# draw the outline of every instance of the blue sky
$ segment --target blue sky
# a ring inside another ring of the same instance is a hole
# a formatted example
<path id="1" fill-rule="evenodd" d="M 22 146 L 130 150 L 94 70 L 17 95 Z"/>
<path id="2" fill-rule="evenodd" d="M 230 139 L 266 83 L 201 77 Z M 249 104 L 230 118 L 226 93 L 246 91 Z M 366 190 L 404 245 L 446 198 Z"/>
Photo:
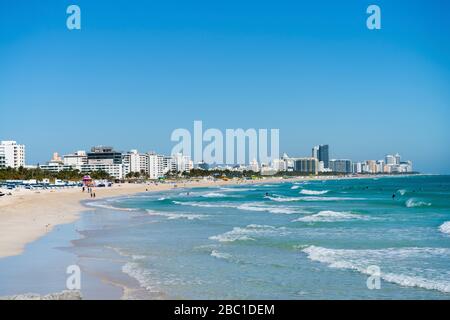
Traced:
<path id="1" fill-rule="evenodd" d="M 27 163 L 46 162 L 54 151 L 66 153 L 100 144 L 111 145 L 120 150 L 136 149 L 169 153 L 174 144 L 169 137 L 175 128 L 192 128 L 194 120 L 202 120 L 205 128 L 280 128 L 280 151 L 293 156 L 308 156 L 313 145 L 329 143 L 333 157 L 358 160 L 383 158 L 384 154 L 397 152 L 414 161 L 416 169 L 426 172 L 450 173 L 450 126 L 450 1 L 378 1 L 347 0 L 343 1 L 186 1 L 62 1 L 0 0 L 0 139 L 13 139 L 27 145 Z M 82 31 L 69 31 L 66 27 L 66 7 L 71 4 L 80 5 L 82 13 Z M 371 4 L 380 5 L 382 12 L 382 30 L 371 31 L 366 28 L 366 7 Z"/>

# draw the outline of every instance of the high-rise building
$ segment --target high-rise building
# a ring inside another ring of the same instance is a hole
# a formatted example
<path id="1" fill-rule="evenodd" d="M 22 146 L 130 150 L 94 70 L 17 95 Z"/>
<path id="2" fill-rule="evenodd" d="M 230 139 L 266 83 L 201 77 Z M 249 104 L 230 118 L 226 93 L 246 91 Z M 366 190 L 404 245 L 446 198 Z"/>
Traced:
<path id="1" fill-rule="evenodd" d="M 87 153 L 87 156 L 88 164 L 122 164 L 122 153 L 120 152 L 114 151 L 112 147 L 100 146 L 96 146 L 98 147 L 93 147 L 91 148 L 91 152 Z"/>
<path id="2" fill-rule="evenodd" d="M 21 167 L 25 167 L 25 145 L 20 145 L 15 141 L 0 141 L 0 156 L 4 157 L 4 163 L 5 167 L 17 168 Z"/>
<path id="3" fill-rule="evenodd" d="M 153 153 L 149 153 L 151 154 L 148 154 L 149 160 L 148 170 L 149 178 L 152 179 L 157 179 L 163 177 L 165 173 L 167 173 L 170 169 L 169 167 L 170 163 L 169 158 L 165 156 Z"/>
<path id="4" fill-rule="evenodd" d="M 396 160 L 394 156 L 392 155 L 386 155 L 385 157 L 385 161 L 387 165 L 394 165 L 396 164 Z"/>
<path id="5" fill-rule="evenodd" d="M 355 162 L 357 163 L 353 163 L 353 168 L 352 172 L 355 173 L 362 173 L 363 171 L 363 166 L 361 162 Z"/>
<path id="6" fill-rule="evenodd" d="M 395 163 L 396 165 L 400 165 L 401 161 L 401 157 L 397 152 L 394 157 L 395 159 Z"/>
<path id="7" fill-rule="evenodd" d="M 345 174 L 352 173 L 352 161 L 347 159 L 333 159 L 329 161 L 331 171 L 335 173 L 343 173 Z"/>
<path id="8" fill-rule="evenodd" d="M 309 157 L 311 158 L 298 158 L 294 159 L 294 170 L 295 172 L 311 174 L 318 174 L 319 164 L 319 162 L 317 158 Z"/>
<path id="9" fill-rule="evenodd" d="M 314 146 L 312 149 L 312 156 L 313 158 L 317 158 L 318 160 L 319 156 L 319 146 Z"/>
<path id="10" fill-rule="evenodd" d="M 321 145 L 313 147 L 312 152 L 312 157 L 318 159 L 318 161 L 322 161 L 325 169 L 329 168 L 329 145 Z"/>
<path id="11" fill-rule="evenodd" d="M 124 174 L 126 175 L 129 173 L 139 173 L 141 172 L 141 168 L 140 155 L 137 150 L 132 150 L 122 155 L 122 161 L 124 168 Z"/>

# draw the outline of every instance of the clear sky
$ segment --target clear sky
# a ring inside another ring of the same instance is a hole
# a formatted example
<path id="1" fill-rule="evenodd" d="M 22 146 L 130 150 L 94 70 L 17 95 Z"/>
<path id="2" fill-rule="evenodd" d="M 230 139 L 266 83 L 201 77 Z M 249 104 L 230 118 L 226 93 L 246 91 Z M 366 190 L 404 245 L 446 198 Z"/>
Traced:
<path id="1" fill-rule="evenodd" d="M 295 1 L 195 0 L 127 1 L 0 0 L 0 139 L 12 139 L 27 145 L 27 163 L 47 162 L 54 151 L 64 154 L 99 144 L 114 146 L 118 150 L 136 149 L 169 153 L 174 144 L 169 137 L 175 128 L 192 128 L 194 120 L 202 120 L 206 128 L 280 128 L 280 151 L 293 156 L 309 156 L 312 145 L 329 143 L 332 157 L 358 160 L 383 158 L 385 154 L 398 152 L 415 163 L 415 168 L 423 172 L 450 173 L 450 1 L 378 0 Z M 82 30 L 70 32 L 66 27 L 66 7 L 71 4 L 80 5 L 82 15 Z M 372 31 L 366 28 L 366 7 L 371 4 L 380 5 L 382 12 L 382 30 Z"/>

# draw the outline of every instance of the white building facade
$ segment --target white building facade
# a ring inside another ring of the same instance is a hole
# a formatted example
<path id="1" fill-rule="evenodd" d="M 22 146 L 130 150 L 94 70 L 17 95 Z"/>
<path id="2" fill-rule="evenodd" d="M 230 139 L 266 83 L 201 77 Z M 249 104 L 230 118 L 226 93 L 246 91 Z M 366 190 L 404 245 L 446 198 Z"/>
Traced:
<path id="1" fill-rule="evenodd" d="M 3 158 L 2 162 L 4 162 L 4 166 L 14 168 L 25 167 L 25 145 L 21 145 L 14 141 L 0 141 L 0 157 Z"/>

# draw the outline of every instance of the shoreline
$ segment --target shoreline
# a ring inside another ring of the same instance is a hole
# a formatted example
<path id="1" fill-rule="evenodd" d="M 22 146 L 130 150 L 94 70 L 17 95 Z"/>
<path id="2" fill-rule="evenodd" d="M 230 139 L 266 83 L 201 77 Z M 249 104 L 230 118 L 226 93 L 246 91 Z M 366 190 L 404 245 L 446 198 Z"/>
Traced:
<path id="1" fill-rule="evenodd" d="M 211 187 L 229 185 L 246 185 L 272 183 L 332 180 L 367 179 L 392 177 L 388 175 L 372 175 L 370 176 L 327 176 L 291 177 L 286 179 L 279 177 L 269 177 L 258 180 L 211 180 L 193 179 L 186 181 L 163 183 L 144 183 L 138 184 L 130 183 L 116 184 L 111 187 L 95 188 L 96 198 L 91 198 L 78 187 L 68 189 L 35 191 L 29 190 L 15 190 L 11 196 L 6 195 L 0 198 L 0 259 L 22 254 L 27 244 L 32 243 L 52 231 L 55 226 L 74 222 L 79 219 L 81 213 L 87 208 L 82 202 L 86 200 L 98 200 L 106 198 L 131 195 L 139 193 L 165 191 L 177 188 L 190 188 Z"/>
<path id="2" fill-rule="evenodd" d="M 269 178 L 257 181 L 246 181 L 238 182 L 233 180 L 225 181 L 189 181 L 177 183 L 137 184 L 130 183 L 118 184 L 111 187 L 95 188 L 96 197 L 91 199 L 87 192 L 83 193 L 79 187 L 67 189 L 34 191 L 28 190 L 21 190 L 13 191 L 11 196 L 4 196 L 0 198 L 0 259 L 21 254 L 24 252 L 26 245 L 35 241 L 52 231 L 55 226 L 75 222 L 79 218 L 81 213 L 88 208 L 82 202 L 88 200 L 98 200 L 113 197 L 130 195 L 139 193 L 165 191 L 177 188 L 189 188 L 210 187 L 226 185 L 264 183 L 286 181 L 294 181 L 294 179 L 285 180 Z"/>

